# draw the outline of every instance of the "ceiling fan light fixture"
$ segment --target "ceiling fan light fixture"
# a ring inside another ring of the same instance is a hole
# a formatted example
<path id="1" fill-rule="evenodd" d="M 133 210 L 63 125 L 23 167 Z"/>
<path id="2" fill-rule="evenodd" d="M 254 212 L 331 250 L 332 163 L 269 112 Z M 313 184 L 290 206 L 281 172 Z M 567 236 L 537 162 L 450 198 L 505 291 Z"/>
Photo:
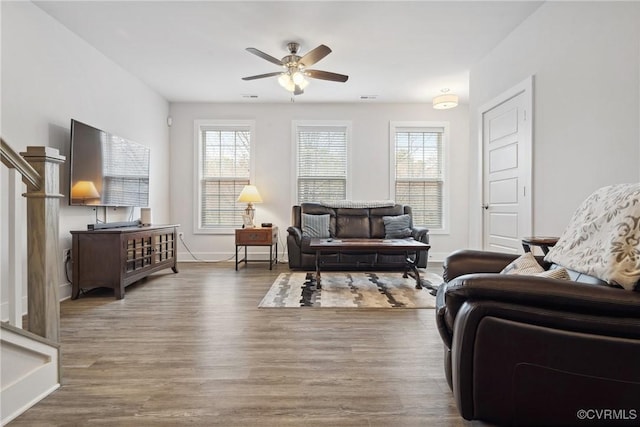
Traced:
<path id="1" fill-rule="evenodd" d="M 285 84 L 285 89 L 290 92 L 294 92 L 296 86 L 292 79 L 289 77 L 286 86 Z"/>
<path id="2" fill-rule="evenodd" d="M 304 74 L 300 71 L 297 71 L 293 73 L 292 78 L 293 82 L 297 85 L 301 85 L 305 80 Z"/>
<path id="3" fill-rule="evenodd" d="M 276 58 L 257 49 L 252 47 L 246 48 L 247 51 L 272 63 L 284 68 L 284 71 L 261 74 L 241 78 L 247 81 L 277 76 L 279 84 L 288 91 L 296 95 L 304 94 L 304 88 L 309 85 L 309 78 L 338 82 L 346 82 L 350 76 L 341 74 L 319 70 L 308 69 L 307 67 L 316 63 L 331 53 L 331 49 L 325 45 L 320 45 L 302 56 L 298 56 L 299 44 L 293 42 L 288 44 L 290 54 L 280 59 Z"/>
<path id="4" fill-rule="evenodd" d="M 282 73 L 278 78 L 278 82 L 282 87 L 286 88 L 287 86 L 287 84 L 290 80 L 289 75 L 286 73 Z"/>
<path id="5" fill-rule="evenodd" d="M 458 104 L 458 96 L 453 94 L 448 94 L 449 89 L 442 89 L 443 94 L 433 98 L 433 109 L 448 109 L 455 108 Z"/>
<path id="6" fill-rule="evenodd" d="M 302 90 L 309 85 L 309 81 L 305 77 L 304 73 L 300 71 L 296 71 L 292 73 L 290 72 L 284 72 L 278 77 L 278 81 L 281 86 L 290 92 L 296 92 L 296 87 Z"/>

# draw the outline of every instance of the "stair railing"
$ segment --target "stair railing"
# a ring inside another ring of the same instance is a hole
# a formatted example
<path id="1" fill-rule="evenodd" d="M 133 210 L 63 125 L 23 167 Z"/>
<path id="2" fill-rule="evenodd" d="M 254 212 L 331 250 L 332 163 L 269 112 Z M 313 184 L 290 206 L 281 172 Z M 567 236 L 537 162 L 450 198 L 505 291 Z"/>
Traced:
<path id="1" fill-rule="evenodd" d="M 27 147 L 27 151 L 18 154 L 0 137 L 0 151 L 2 163 L 19 173 L 27 188 L 27 192 L 21 195 L 27 199 L 27 284 L 28 300 L 27 329 L 31 332 L 55 342 L 59 342 L 60 307 L 59 302 L 59 286 L 61 259 L 59 247 L 59 199 L 64 197 L 59 191 L 59 165 L 65 161 L 65 157 L 60 155 L 57 149 L 49 147 Z M 15 325 L 22 312 L 21 305 L 21 280 L 17 272 L 22 261 L 18 243 L 20 236 L 10 236 L 9 253 L 18 258 L 10 261 L 10 268 L 15 270 L 8 287 L 13 288 L 10 292 L 10 322 Z M 9 229 L 14 231 L 24 219 L 16 218 L 17 209 L 11 208 L 14 224 L 10 224 Z M 16 179 L 11 178 L 10 193 L 15 193 L 13 204 L 18 205 L 16 198 L 19 191 L 13 191 L 19 187 Z"/>

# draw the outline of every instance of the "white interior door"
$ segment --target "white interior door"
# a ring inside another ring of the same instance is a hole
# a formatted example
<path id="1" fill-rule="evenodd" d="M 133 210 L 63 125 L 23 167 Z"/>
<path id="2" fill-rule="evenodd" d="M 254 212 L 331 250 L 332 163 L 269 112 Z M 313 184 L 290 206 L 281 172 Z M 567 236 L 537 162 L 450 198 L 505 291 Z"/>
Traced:
<path id="1" fill-rule="evenodd" d="M 531 87 L 518 91 L 502 101 L 485 109 L 482 115 L 483 177 L 483 246 L 485 250 L 512 253 L 522 253 L 521 238 L 532 234 L 532 207 L 531 170 L 532 166 L 531 129 Z"/>

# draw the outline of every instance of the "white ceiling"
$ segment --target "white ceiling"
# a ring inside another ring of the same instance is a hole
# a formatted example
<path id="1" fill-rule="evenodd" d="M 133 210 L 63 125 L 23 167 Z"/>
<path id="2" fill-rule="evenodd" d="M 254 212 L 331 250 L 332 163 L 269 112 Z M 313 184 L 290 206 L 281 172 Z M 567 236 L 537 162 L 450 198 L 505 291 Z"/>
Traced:
<path id="1" fill-rule="evenodd" d="M 276 77 L 250 81 L 240 80 L 246 76 L 279 71 L 278 66 L 248 52 L 244 49 L 252 46 L 279 59 L 287 54 L 286 44 L 293 40 L 301 43 L 300 56 L 322 43 L 334 51 L 311 68 L 350 75 L 346 84 L 313 79 L 303 95 L 295 97 L 295 102 L 428 102 L 445 87 L 460 96 L 462 103 L 467 102 L 469 69 L 543 3 L 538 1 L 486 2 L 381 1 L 365 2 L 292 1 L 286 2 L 262 1 L 194 1 L 37 1 L 37 5 L 86 41 L 172 102 L 289 102 L 292 96 L 278 85 Z M 363 96 L 376 95 L 376 100 L 360 101 Z M 257 95 L 257 100 L 242 96 Z"/>

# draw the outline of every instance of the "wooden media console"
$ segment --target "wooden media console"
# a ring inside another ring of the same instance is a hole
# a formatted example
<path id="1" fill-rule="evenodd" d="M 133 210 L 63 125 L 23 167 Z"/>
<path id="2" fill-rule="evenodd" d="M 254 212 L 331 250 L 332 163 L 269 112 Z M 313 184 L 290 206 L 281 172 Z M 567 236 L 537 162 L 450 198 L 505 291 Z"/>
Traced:
<path id="1" fill-rule="evenodd" d="M 110 228 L 105 229 L 72 231 L 72 261 L 73 265 L 72 290 L 72 299 L 78 298 L 81 289 L 89 289 L 99 287 L 113 288 L 116 299 L 124 299 L 124 288 L 154 272 L 170 267 L 177 274 L 177 225 L 159 225 L 155 226 Z"/>

